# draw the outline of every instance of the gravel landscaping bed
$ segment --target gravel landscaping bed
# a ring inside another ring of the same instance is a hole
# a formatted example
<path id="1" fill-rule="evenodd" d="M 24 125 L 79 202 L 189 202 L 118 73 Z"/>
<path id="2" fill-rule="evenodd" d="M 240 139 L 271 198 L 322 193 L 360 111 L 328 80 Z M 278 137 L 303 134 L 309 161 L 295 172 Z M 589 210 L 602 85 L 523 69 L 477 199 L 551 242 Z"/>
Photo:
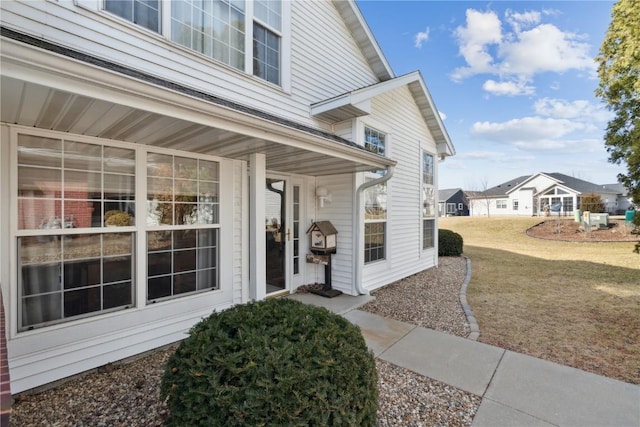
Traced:
<path id="1" fill-rule="evenodd" d="M 161 426 L 167 408 L 159 398 L 159 386 L 165 362 L 176 347 L 170 347 L 155 351 L 132 362 L 104 367 L 40 393 L 19 396 L 14 405 L 10 423 L 14 426 Z M 360 309 L 406 322 L 465 337 L 470 333 L 459 300 L 459 294 L 466 270 L 466 260 L 462 258 L 440 258 L 440 267 L 424 271 L 374 292 L 376 300 Z M 470 425 L 482 398 L 377 359 L 379 398 L 378 421 L 379 426 L 463 426 Z"/>

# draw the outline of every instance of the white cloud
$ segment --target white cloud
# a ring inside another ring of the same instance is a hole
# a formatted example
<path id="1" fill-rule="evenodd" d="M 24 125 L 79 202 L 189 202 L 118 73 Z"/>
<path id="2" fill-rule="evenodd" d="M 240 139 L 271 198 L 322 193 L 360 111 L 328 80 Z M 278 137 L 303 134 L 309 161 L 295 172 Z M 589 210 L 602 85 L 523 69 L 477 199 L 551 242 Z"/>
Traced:
<path id="1" fill-rule="evenodd" d="M 424 42 L 428 41 L 429 37 L 430 31 L 429 27 L 427 27 L 424 32 L 419 32 L 415 35 L 414 42 L 414 46 L 417 48 L 421 48 Z"/>
<path id="2" fill-rule="evenodd" d="M 442 121 L 446 120 L 447 116 L 446 114 L 438 110 L 438 113 Z"/>
<path id="3" fill-rule="evenodd" d="M 526 81 L 505 81 L 499 82 L 492 80 L 487 80 L 483 85 L 483 89 L 487 92 L 494 95 L 516 96 L 519 95 L 532 95 L 535 91 L 535 87 L 528 85 Z"/>
<path id="4" fill-rule="evenodd" d="M 582 36 L 572 33 L 562 31 L 552 24 L 541 24 L 530 30 L 519 33 L 516 40 L 504 43 L 499 46 L 499 55 L 502 60 L 499 66 L 501 72 L 505 74 L 512 74 L 524 77 L 530 77 L 537 73 L 546 72 L 556 72 L 561 73 L 573 69 L 590 71 L 595 70 L 596 65 L 590 54 L 590 45 L 584 42 Z"/>
<path id="5" fill-rule="evenodd" d="M 488 50 L 488 45 L 499 44 L 502 40 L 502 33 L 500 20 L 494 12 L 488 12 L 484 13 L 471 9 L 467 9 L 466 14 L 466 27 L 461 26 L 457 27 L 455 31 L 456 37 L 459 43 L 459 52 L 469 66 L 457 68 L 452 75 L 453 80 L 459 80 L 472 75 L 480 73 L 493 73 L 495 69 L 492 56 Z"/>
<path id="6" fill-rule="evenodd" d="M 541 13 L 536 11 L 528 11 L 523 13 L 515 12 L 508 8 L 505 12 L 505 17 L 508 23 L 513 27 L 515 32 L 520 32 L 523 27 L 527 27 L 528 28 L 539 23 L 541 20 Z"/>
<path id="7" fill-rule="evenodd" d="M 612 113 L 608 111 L 601 105 L 597 105 L 585 100 L 567 101 L 567 100 L 548 98 L 542 98 L 535 102 L 534 107 L 536 114 L 549 117 L 571 119 L 578 119 L 584 122 L 593 122 L 604 123 L 608 121 L 613 117 Z"/>
<path id="8" fill-rule="evenodd" d="M 450 76 L 452 80 L 457 81 L 479 74 L 486 74 L 498 76 L 497 80 L 488 80 L 483 87 L 489 94 L 511 96 L 532 94 L 535 88 L 531 83 L 535 74 L 548 72 L 563 73 L 571 70 L 586 71 L 592 77 L 597 69 L 590 52 L 592 48 L 584 35 L 565 31 L 552 24 L 542 22 L 545 17 L 552 16 L 557 13 L 552 10 L 518 12 L 511 10 L 505 11 L 504 24 L 494 11 L 483 12 L 467 8 L 465 24 L 456 28 L 455 38 L 459 46 L 459 53 L 464 59 L 466 65 L 453 70 Z"/>
<path id="9" fill-rule="evenodd" d="M 531 152 L 550 152 L 561 154 L 592 153 L 602 149 L 602 140 L 592 135 L 599 130 L 590 123 L 562 118 L 539 117 L 535 116 L 509 120 L 505 122 L 475 122 L 471 129 L 471 134 L 477 137 L 507 145 L 520 151 Z"/>
<path id="10" fill-rule="evenodd" d="M 512 153 L 508 153 L 504 151 L 471 151 L 463 153 L 457 155 L 457 157 L 461 159 L 474 160 L 491 161 L 495 162 L 508 163 L 520 161 L 530 161 L 535 159 L 535 157 L 531 155 L 513 155 Z"/>

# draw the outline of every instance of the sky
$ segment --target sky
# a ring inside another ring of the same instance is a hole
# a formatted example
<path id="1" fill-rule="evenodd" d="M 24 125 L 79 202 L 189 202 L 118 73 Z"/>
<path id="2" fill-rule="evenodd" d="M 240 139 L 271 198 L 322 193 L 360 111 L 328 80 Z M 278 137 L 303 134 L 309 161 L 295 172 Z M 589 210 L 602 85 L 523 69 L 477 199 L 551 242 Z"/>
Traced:
<path id="1" fill-rule="evenodd" d="M 624 167 L 609 163 L 603 137 L 607 123 L 613 116 L 593 93 L 598 85 L 596 57 L 610 22 L 612 1 L 392 1 L 358 0 L 358 5 L 395 74 L 399 76 L 419 69 L 456 150 L 456 155 L 439 163 L 439 189 L 460 188 L 479 191 L 523 175 L 545 172 L 557 172 L 599 184 L 617 183 L 617 174 L 626 172 Z"/>

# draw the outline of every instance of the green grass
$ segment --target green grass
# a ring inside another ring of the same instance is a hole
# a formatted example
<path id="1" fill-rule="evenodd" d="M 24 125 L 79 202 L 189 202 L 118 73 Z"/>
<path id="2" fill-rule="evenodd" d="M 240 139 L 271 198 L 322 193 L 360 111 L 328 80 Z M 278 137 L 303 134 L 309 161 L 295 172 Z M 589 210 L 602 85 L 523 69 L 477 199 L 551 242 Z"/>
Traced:
<path id="1" fill-rule="evenodd" d="M 479 322 L 481 341 L 505 348 L 633 383 L 640 384 L 640 255 L 632 252 L 633 243 L 560 242 L 530 238 L 524 233 L 527 228 L 541 221 L 541 218 L 479 218 L 458 217 L 440 219 L 439 228 L 451 229 L 464 237 L 464 252 L 472 261 L 472 277 L 468 290 L 468 300 Z"/>

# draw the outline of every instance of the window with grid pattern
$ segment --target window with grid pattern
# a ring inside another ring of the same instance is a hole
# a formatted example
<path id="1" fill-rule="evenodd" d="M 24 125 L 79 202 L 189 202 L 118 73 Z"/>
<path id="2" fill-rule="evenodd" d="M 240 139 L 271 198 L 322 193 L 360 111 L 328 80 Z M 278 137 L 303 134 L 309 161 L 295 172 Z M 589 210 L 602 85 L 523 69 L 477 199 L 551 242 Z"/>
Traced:
<path id="1" fill-rule="evenodd" d="M 364 203 L 365 207 L 365 227 L 364 236 L 365 252 L 364 259 L 366 263 L 382 260 L 386 258 L 386 234 L 387 212 L 387 183 L 381 183 L 365 190 L 364 195 L 365 199 Z M 367 150 L 377 154 L 384 155 L 385 151 L 386 135 L 381 132 L 366 126 L 364 136 L 365 138 L 364 145 Z M 365 181 L 370 181 L 379 178 L 382 172 L 365 172 Z"/>
<path id="2" fill-rule="evenodd" d="M 423 150 L 422 157 L 422 245 L 422 249 L 434 248 L 435 206 L 436 193 L 434 183 L 434 156 Z M 447 213 L 451 213 L 455 212 L 455 204 L 447 203 Z M 452 207 L 453 212 L 449 211 Z"/>

